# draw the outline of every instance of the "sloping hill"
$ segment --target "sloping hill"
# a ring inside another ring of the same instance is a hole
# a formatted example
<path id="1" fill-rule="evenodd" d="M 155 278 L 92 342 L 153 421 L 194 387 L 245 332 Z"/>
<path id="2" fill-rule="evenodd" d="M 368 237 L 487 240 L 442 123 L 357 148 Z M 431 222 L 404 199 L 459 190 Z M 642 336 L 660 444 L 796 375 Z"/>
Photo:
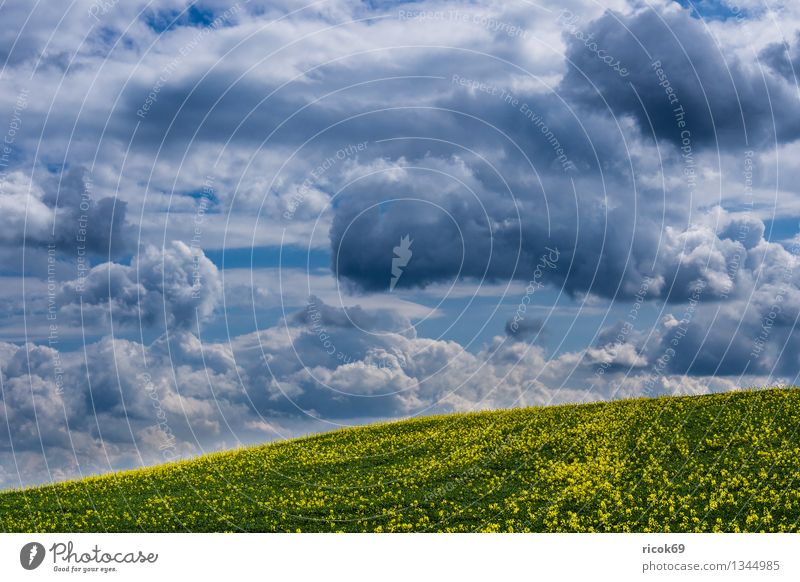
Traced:
<path id="1" fill-rule="evenodd" d="M 776 389 L 692 397 L 674 397 L 442 416 L 339 431 L 318 436 L 202 457 L 191 461 L 0 494 L 0 523 L 5 531 L 635 531 L 797 531 L 800 514 L 800 389 Z"/>

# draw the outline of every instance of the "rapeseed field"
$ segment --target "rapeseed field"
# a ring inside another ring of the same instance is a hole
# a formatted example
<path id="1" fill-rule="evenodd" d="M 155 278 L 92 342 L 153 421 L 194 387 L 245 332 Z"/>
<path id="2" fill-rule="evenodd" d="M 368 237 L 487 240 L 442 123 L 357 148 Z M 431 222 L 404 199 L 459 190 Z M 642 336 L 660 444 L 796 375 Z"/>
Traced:
<path id="1" fill-rule="evenodd" d="M 771 389 L 689 397 L 670 397 L 429 417 L 333 432 L 306 438 L 211 455 L 172 464 L 0 494 L 0 527 L 6 531 L 45 532 L 215 532 L 219 531 L 318 532 L 684 532 L 797 531 L 800 512 L 800 389 Z"/>

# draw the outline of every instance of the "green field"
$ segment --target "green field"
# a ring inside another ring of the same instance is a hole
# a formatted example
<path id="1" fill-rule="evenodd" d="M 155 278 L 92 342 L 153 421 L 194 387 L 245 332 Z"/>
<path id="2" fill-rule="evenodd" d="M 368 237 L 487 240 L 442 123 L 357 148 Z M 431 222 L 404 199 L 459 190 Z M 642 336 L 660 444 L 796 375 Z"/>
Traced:
<path id="1" fill-rule="evenodd" d="M 517 531 L 797 531 L 800 513 L 800 389 L 775 389 L 690 397 L 670 397 L 432 417 L 333 432 L 307 438 L 211 455 L 175 464 L 0 494 L 0 523 L 5 531 Z"/>

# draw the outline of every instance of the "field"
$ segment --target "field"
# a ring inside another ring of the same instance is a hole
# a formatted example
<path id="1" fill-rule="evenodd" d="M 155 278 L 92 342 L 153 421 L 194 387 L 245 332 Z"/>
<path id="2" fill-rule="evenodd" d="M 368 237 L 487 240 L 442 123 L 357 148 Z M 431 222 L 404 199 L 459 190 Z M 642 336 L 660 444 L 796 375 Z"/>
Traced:
<path id="1" fill-rule="evenodd" d="M 774 389 L 691 397 L 672 397 L 431 417 L 354 429 L 208 456 L 169 465 L 0 494 L 0 525 L 6 531 L 371 531 L 396 532 L 425 531 L 485 532 L 598 531 L 797 531 L 800 512 L 800 389 Z"/>

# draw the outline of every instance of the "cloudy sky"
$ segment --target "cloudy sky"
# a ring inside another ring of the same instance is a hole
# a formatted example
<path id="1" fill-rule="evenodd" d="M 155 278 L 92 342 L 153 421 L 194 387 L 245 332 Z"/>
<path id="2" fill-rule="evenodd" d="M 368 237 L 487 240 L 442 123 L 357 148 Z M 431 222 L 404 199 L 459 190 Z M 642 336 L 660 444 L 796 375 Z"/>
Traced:
<path id="1" fill-rule="evenodd" d="M 0 424 L 0 487 L 13 487 L 150 464 L 211 451 L 388 419 L 454 411 L 727 390 L 795 382 L 800 371 L 800 166 L 800 5 L 790 0 L 577 0 L 443 2 L 243 0 L 89 1 L 58 3 L 30 0 L 0 4 Z"/>

